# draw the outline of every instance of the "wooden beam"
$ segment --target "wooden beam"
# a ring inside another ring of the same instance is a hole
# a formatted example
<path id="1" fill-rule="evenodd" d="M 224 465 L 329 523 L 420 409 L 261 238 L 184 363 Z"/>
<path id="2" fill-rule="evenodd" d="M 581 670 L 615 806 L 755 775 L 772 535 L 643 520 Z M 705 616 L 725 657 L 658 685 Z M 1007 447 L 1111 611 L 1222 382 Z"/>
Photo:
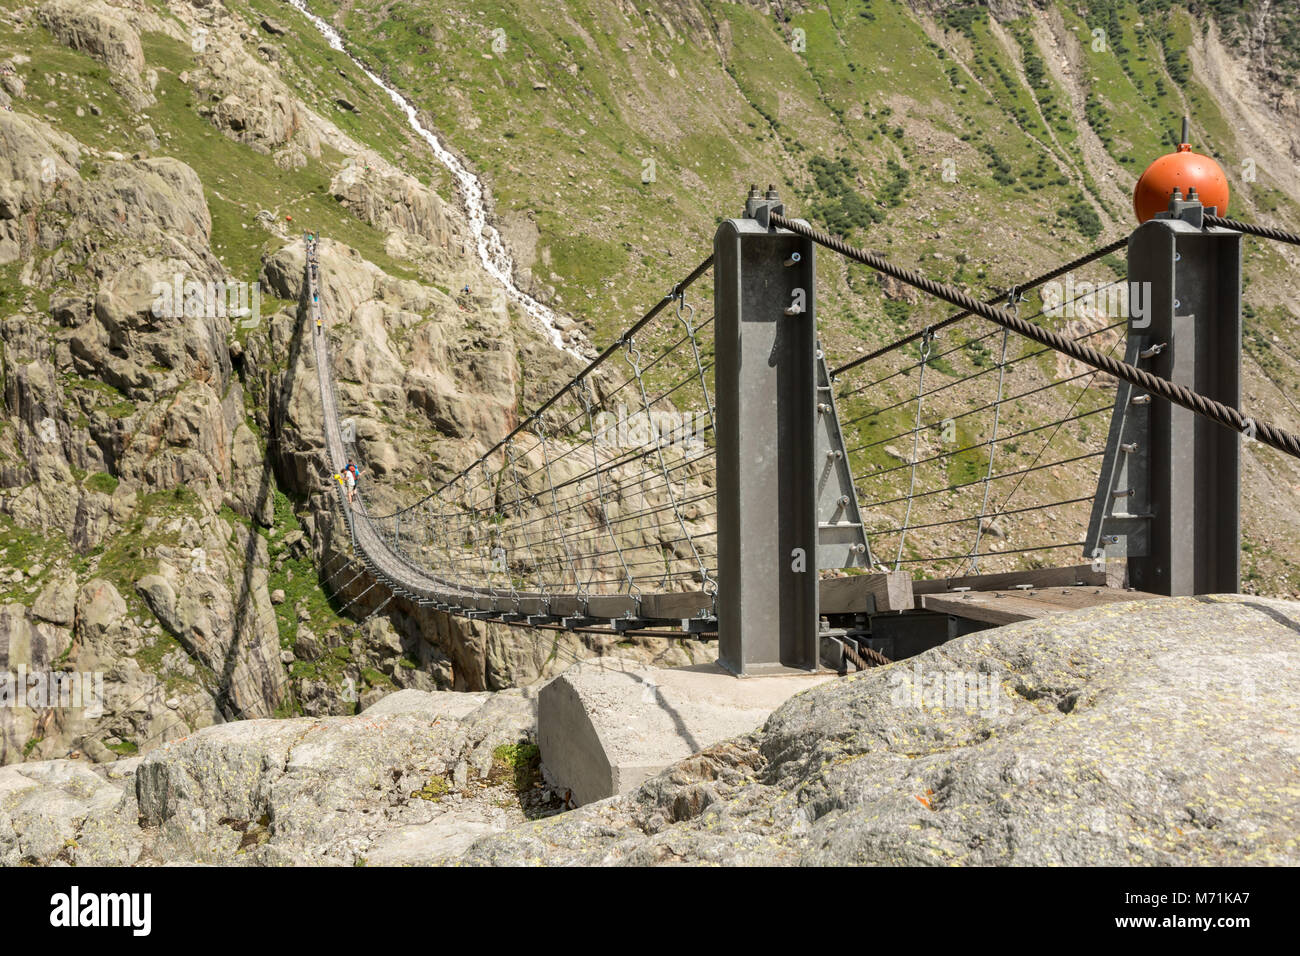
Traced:
<path id="1" fill-rule="evenodd" d="M 1080 609 L 1114 603 L 1160 598 L 1161 595 L 1141 591 L 1102 587 L 1069 587 L 1067 588 L 1044 588 L 1031 591 L 1015 592 L 1015 596 L 1052 608 L 1053 613 Z"/>
<path id="2" fill-rule="evenodd" d="M 689 591 L 689 592 L 645 594 L 642 598 L 641 613 L 644 618 L 651 619 L 679 620 L 697 616 L 703 611 L 711 611 L 713 606 L 713 598 L 704 591 Z"/>
<path id="3" fill-rule="evenodd" d="M 923 594 L 919 596 L 920 606 L 924 609 L 997 625 L 1001 625 L 1113 603 L 1158 598 L 1156 594 L 1102 587 L 1069 587 L 1065 588 L 1048 588 L 1032 591 L 970 591 Z"/>
<path id="4" fill-rule="evenodd" d="M 913 592 L 918 595 L 949 591 L 962 586 L 975 591 L 987 591 L 1012 588 L 1021 584 L 1030 584 L 1036 587 L 1051 587 L 1094 586 L 1120 588 L 1124 585 L 1125 568 L 1122 562 L 1108 562 L 1105 570 L 1098 571 L 1088 564 L 1057 568 L 1045 568 L 947 578 L 917 580 L 912 583 Z"/>
<path id="5" fill-rule="evenodd" d="M 635 601 L 632 596 L 625 594 L 603 595 L 592 594 L 587 599 L 587 615 L 594 618 L 603 618 L 610 619 L 623 617 L 635 609 Z"/>
<path id="6" fill-rule="evenodd" d="M 884 611 L 912 610 L 915 605 L 911 575 L 905 572 L 887 572 L 826 578 L 820 581 L 819 612 L 823 614 L 854 613 L 872 613 Z"/>

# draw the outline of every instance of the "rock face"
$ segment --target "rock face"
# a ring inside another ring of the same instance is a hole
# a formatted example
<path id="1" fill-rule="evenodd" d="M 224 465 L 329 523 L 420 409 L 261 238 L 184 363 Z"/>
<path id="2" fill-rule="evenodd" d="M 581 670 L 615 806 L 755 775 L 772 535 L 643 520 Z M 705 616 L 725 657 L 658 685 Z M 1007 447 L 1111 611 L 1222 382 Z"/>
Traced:
<path id="1" fill-rule="evenodd" d="M 321 155 L 321 142 L 309 111 L 283 81 L 275 67 L 250 54 L 239 40 L 240 25 L 238 19 L 228 15 L 213 22 L 194 26 L 209 33 L 199 68 L 190 72 L 189 81 L 196 94 L 206 101 L 199 111 L 228 136 L 260 152 L 272 154 L 280 166 L 292 169 L 300 168 Z"/>
<path id="2" fill-rule="evenodd" d="M 814 686 L 777 709 L 763 727 L 682 760 L 631 793 L 558 815 L 560 800 L 543 782 L 533 746 L 537 696 L 524 689 L 479 695 L 402 691 L 355 717 L 242 721 L 206 728 L 139 758 L 98 767 L 62 759 L 0 768 L 0 862 L 287 864 L 707 864 L 1105 865 L 1296 864 L 1300 801 L 1300 603 L 1222 596 L 1122 604 L 973 634 L 894 665 Z"/>
<path id="3" fill-rule="evenodd" d="M 904 662 L 819 686 L 794 698 L 774 713 L 761 730 L 710 748 L 655 777 L 634 793 L 477 841 L 461 862 L 514 865 L 702 863 L 745 864 L 1295 865 L 1300 859 L 1295 840 L 1300 816 L 1300 602 L 1223 596 L 1138 602 L 1012 625 L 961 638 Z"/>
<path id="4" fill-rule="evenodd" d="M 231 560 L 232 550 L 223 546 L 203 549 L 204 561 L 184 574 L 165 560 L 158 561 L 159 573 L 142 578 L 136 586 L 155 617 L 192 655 L 213 672 L 223 675 L 222 685 L 236 713 L 248 717 L 269 717 L 288 692 L 288 681 L 279 660 L 278 633 L 267 587 L 266 542 L 241 525 L 234 535 L 242 544 L 232 553 L 260 552 L 243 565 L 244 578 L 233 592 L 229 585 L 240 569 Z"/>
<path id="5" fill-rule="evenodd" d="M 130 772 L 135 761 L 124 761 L 114 767 L 113 776 L 74 760 L 58 760 L 0 768 L 0 864 L 7 866 L 58 863 L 107 866 L 129 865 L 138 861 L 140 845 L 137 827 L 131 824 L 134 811 L 134 788 L 130 786 Z"/>
<path id="6" fill-rule="evenodd" d="M 169 744 L 146 757 L 95 768 L 69 759 L 0 768 L 0 864 L 149 864 L 165 862 L 232 864 L 403 864 L 459 851 L 479 836 L 559 807 L 541 784 L 531 738 L 536 698 L 522 690 L 481 697 L 406 691 L 355 718 L 238 721 L 210 728 Z"/>
<path id="7" fill-rule="evenodd" d="M 366 501 L 375 513 L 386 513 L 410 503 L 410 493 L 394 494 L 392 488 L 430 487 L 430 475 L 448 477 L 467 465 L 488 445 L 483 436 L 507 434 L 518 419 L 513 397 L 522 372 L 517 350 L 538 345 L 518 333 L 503 303 L 482 305 L 469 320 L 459 305 L 440 289 L 392 278 L 348 247 L 324 237 L 319 243 L 321 298 L 333 343 L 334 373 L 341 407 L 353 423 L 360 460 L 366 470 Z M 604 649 L 573 635 L 533 632 L 450 616 L 397 599 L 387 605 L 400 648 L 434 676 L 434 685 L 415 684 L 417 689 L 498 690 L 551 676 L 575 657 Z M 277 469 L 302 491 L 315 494 L 320 513 L 316 546 L 322 566 L 336 566 L 350 549 L 345 528 L 330 509 L 334 499 L 318 478 L 323 425 L 311 350 L 291 350 L 296 319 L 283 312 L 273 318 L 268 339 L 250 339 L 244 359 L 246 378 L 263 381 L 266 393 L 284 396 Z M 261 280 L 281 296 L 301 296 L 304 246 L 298 240 L 265 260 Z M 689 664 L 709 657 L 700 643 L 655 648 L 649 640 L 638 652 L 662 665 Z M 357 599 L 361 615 L 385 599 L 367 572 L 340 587 L 345 600 Z M 529 375 L 564 367 L 558 354 L 537 356 Z M 281 352 L 290 352 L 290 363 L 282 373 L 271 373 Z M 562 476 L 587 467 L 572 460 L 556 471 Z M 628 533 L 642 543 L 653 531 L 633 527 Z M 534 449 L 529 471 L 541 468 L 540 452 Z"/>
<path id="8" fill-rule="evenodd" d="M 59 184 L 76 176 L 76 168 L 81 162 L 80 144 L 39 120 L 8 111 L 0 112 L 0 264 L 8 264 L 29 253 L 37 237 L 36 225 L 31 216 L 35 209 L 54 196 Z"/>
<path id="9" fill-rule="evenodd" d="M 77 675 L 77 682 L 62 698 L 16 693 L 0 711 L 0 764 L 62 755 L 71 750 L 98 761 L 110 761 L 147 743 L 154 744 L 210 724 L 221 716 L 218 704 L 199 681 L 195 665 L 178 649 L 167 656 L 165 637 L 157 623 L 144 620 L 129 610 L 127 603 L 111 582 L 96 577 L 79 588 L 67 570 L 57 573 L 31 610 L 19 604 L 0 606 L 0 674 L 16 675 L 20 667 L 49 683 L 55 674 Z M 157 664 L 144 663 L 156 654 Z"/>
<path id="10" fill-rule="evenodd" d="M 382 164 L 354 160 L 344 166 L 331 182 L 331 190 L 335 198 L 359 218 L 389 233 L 389 249 L 399 248 L 408 258 L 418 257 L 445 264 L 452 261 L 448 252 L 458 239 L 458 231 L 446 205 L 434 191 L 422 185 L 413 177 Z"/>
<path id="11" fill-rule="evenodd" d="M 361 627 L 335 611 L 371 583 L 358 578 L 332 607 L 322 593 L 326 575 L 312 562 L 341 558 L 327 499 L 319 495 L 320 422 L 312 372 L 294 345 L 302 323 L 291 307 L 245 324 L 211 293 L 195 304 L 190 292 L 257 277 L 227 272 L 232 250 L 207 202 L 231 199 L 192 145 L 194 131 L 232 167 L 260 152 L 288 170 L 323 161 L 318 193 L 240 195 L 224 221 L 258 246 L 287 230 L 264 205 L 303 200 L 343 204 L 363 233 L 416 267 L 429 284 L 394 279 L 341 243 L 328 244 L 326 296 L 348 335 L 341 372 L 358 412 L 368 474 L 393 480 L 427 480 L 427 447 L 449 462 L 467 460 L 478 433 L 502 432 L 513 416 L 519 359 L 537 345 L 518 342 L 505 309 L 485 310 L 479 334 L 466 334 L 470 316 L 433 285 L 484 284 L 459 210 L 315 113 L 281 74 L 305 65 L 262 52 L 242 16 L 212 3 L 175 3 L 164 20 L 146 6 L 100 0 L 47 0 L 14 16 L 34 53 L 5 60 L 0 75 L 0 265 L 10 269 L 0 323 L 0 669 L 102 675 L 103 713 L 45 707 L 0 709 L 0 763 L 73 756 L 108 762 L 231 717 L 349 713 L 395 688 L 501 687 L 539 674 L 551 648 L 519 649 L 517 638 L 435 624 L 393 606 Z M 303 260 L 301 242 L 287 244 L 263 262 L 264 292 L 293 302 L 301 298 Z M 36 66 L 56 46 L 86 56 L 82 75 Z M 33 80 L 86 122 L 69 137 L 57 112 L 35 99 Z M 121 123 L 139 133 L 140 153 L 118 151 Z M 389 403 L 409 424 L 398 430 L 379 403 Z M 442 371 L 461 364 L 471 370 L 461 382 Z"/>
<path id="12" fill-rule="evenodd" d="M 347 117 L 333 109 L 335 74 L 316 63 L 317 37 L 280 18 L 255 19 L 215 2 L 176 2 L 161 13 L 134 0 L 41 0 L 5 21 L 31 48 L 0 63 L 0 263 L 9 277 L 0 289 L 0 668 L 102 674 L 105 711 L 98 717 L 45 707 L 0 712 L 0 763 L 68 756 L 102 762 L 151 750 L 169 738 L 233 718 L 352 713 L 395 689 L 481 691 L 529 683 L 603 649 L 600 638 L 558 637 L 452 618 L 396 600 L 363 626 L 357 622 L 386 602 L 367 574 L 330 576 L 352 557 L 321 483 L 321 422 L 314 370 L 301 346 L 303 249 L 290 219 L 322 232 L 322 279 L 341 399 L 353 419 L 368 490 L 378 507 L 405 505 L 460 468 L 516 424 L 520 401 L 534 402 L 575 364 L 492 295 L 464 216 L 435 177 L 429 186 L 400 166 L 410 145 L 427 156 L 422 142 L 386 142 L 382 155 L 336 127 L 334 119 L 372 134 L 382 126 L 362 83 Z M 690 663 L 700 647 L 653 649 L 647 644 L 623 650 L 663 664 Z M 226 293 L 259 278 L 265 308 L 251 319 Z M 459 302 L 444 289 L 478 289 Z"/>
<path id="13" fill-rule="evenodd" d="M 39 19 L 61 43 L 94 56 L 108 67 L 122 93 L 139 109 L 154 101 L 142 86 L 141 75 L 145 63 L 139 35 L 121 16 L 119 11 L 95 0 L 50 0 L 39 8 Z"/>

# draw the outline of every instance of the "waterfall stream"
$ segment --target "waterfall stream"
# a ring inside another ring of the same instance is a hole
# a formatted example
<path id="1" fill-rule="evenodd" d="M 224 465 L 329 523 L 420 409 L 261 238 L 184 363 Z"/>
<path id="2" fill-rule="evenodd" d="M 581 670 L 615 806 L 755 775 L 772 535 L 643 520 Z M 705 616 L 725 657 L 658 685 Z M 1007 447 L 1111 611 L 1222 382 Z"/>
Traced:
<path id="1" fill-rule="evenodd" d="M 436 135 L 420 122 L 415 106 L 400 93 L 385 82 L 348 50 L 339 32 L 327 22 L 310 11 L 304 0 L 289 0 L 290 5 L 303 14 L 325 38 L 331 47 L 345 55 L 404 112 L 411 127 L 430 148 L 436 159 L 450 171 L 458 186 L 481 263 L 486 272 L 501 285 L 507 297 L 514 301 L 539 323 L 554 346 L 580 358 L 578 351 L 565 343 L 554 311 L 517 287 L 513 279 L 514 263 L 498 231 L 488 223 L 483 186 L 475 174 L 456 156 L 444 147 Z"/>

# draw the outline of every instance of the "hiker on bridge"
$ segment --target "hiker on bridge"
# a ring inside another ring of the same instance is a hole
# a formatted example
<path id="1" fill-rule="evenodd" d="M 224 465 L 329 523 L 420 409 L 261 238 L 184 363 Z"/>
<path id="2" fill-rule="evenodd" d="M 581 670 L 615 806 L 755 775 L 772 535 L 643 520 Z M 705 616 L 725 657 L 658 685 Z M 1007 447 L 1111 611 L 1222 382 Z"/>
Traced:
<path id="1" fill-rule="evenodd" d="M 348 463 L 343 472 L 349 499 L 349 503 L 355 503 L 356 483 L 359 477 L 359 470 L 353 460 L 349 459 Z"/>

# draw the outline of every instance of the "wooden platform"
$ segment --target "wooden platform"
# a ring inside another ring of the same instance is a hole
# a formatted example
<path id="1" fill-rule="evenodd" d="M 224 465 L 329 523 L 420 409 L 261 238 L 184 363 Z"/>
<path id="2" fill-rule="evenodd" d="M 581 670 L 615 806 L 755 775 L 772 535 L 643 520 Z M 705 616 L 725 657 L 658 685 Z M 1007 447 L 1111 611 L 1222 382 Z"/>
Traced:
<path id="1" fill-rule="evenodd" d="M 912 591 L 918 595 L 964 589 L 979 591 L 1010 590 L 1025 585 L 1031 585 L 1037 588 L 1083 586 L 1087 585 L 1123 589 L 1126 582 L 1126 570 L 1122 562 L 1109 562 L 1105 568 L 1099 569 L 1087 564 L 1059 567 L 1033 569 L 945 578 L 919 579 L 912 582 Z"/>
<path id="2" fill-rule="evenodd" d="M 1112 561 L 1107 568 L 1082 565 L 1003 572 L 937 579 L 913 579 L 905 571 L 823 578 L 820 589 L 820 612 L 826 614 L 922 610 L 943 613 L 986 624 L 999 625 L 1111 603 L 1155 598 L 1161 595 L 1127 589 L 1124 564 Z M 675 600 L 688 599 L 684 594 Z"/>
<path id="3" fill-rule="evenodd" d="M 917 595 L 917 607 L 996 625 L 1001 625 L 1112 603 L 1159 598 L 1157 594 L 1111 587 L 1086 585 L 1059 587 L 1036 587 L 1031 589 L 948 591 Z"/>

